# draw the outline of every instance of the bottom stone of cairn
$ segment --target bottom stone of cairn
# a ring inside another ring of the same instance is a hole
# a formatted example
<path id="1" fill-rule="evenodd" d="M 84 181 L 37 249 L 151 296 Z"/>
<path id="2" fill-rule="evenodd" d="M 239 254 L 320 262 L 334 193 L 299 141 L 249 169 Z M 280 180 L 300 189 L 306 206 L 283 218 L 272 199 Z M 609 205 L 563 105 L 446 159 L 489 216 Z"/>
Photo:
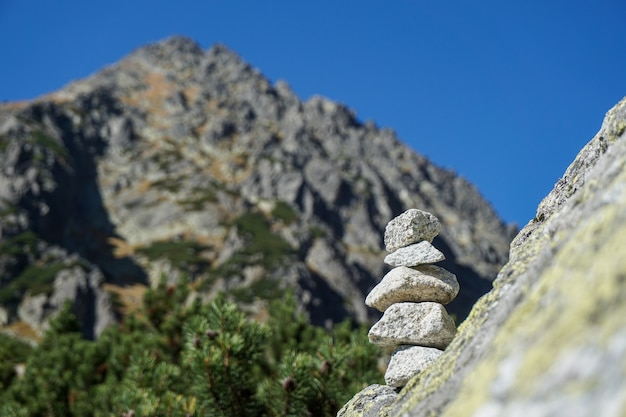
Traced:
<path id="1" fill-rule="evenodd" d="M 396 388 L 402 387 L 407 384 L 411 378 L 424 370 L 440 356 L 444 352 L 438 349 L 428 347 L 405 345 L 397 347 L 392 355 L 386 372 L 384 377 L 387 385 Z"/>

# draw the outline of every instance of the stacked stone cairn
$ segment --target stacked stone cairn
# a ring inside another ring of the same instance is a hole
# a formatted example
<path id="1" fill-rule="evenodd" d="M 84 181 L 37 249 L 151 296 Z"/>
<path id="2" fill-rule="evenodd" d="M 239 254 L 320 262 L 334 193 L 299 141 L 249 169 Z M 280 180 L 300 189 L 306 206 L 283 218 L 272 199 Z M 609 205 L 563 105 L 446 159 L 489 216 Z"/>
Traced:
<path id="1" fill-rule="evenodd" d="M 414 376 L 421 372 L 440 356 L 456 334 L 456 327 L 454 321 L 448 314 L 444 306 L 455 298 L 459 290 L 459 285 L 455 275 L 440 267 L 431 264 L 445 260 L 445 256 L 430 243 L 441 231 L 440 221 L 430 213 L 416 209 L 410 209 L 389 222 L 385 229 L 384 241 L 386 249 L 390 254 L 385 257 L 384 262 L 393 267 L 371 291 L 366 298 L 366 305 L 384 313 L 381 319 L 373 325 L 369 332 L 369 341 L 375 345 L 393 350 L 385 376 L 385 383 L 391 387 L 402 387 Z"/>

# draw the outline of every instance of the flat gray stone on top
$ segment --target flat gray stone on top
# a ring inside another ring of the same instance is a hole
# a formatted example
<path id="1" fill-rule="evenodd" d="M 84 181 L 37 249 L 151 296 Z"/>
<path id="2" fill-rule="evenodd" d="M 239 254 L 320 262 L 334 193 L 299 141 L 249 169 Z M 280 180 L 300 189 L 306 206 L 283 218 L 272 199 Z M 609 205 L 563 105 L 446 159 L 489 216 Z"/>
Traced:
<path id="1" fill-rule="evenodd" d="M 421 241 L 421 242 L 397 249 L 397 250 L 387 255 L 384 259 L 385 263 L 392 266 L 405 266 L 409 267 L 439 262 L 445 260 L 445 256 L 428 241 Z"/>
<path id="2" fill-rule="evenodd" d="M 385 247 L 388 252 L 392 252 L 402 247 L 425 240 L 431 242 L 438 235 L 441 230 L 441 225 L 438 219 L 430 213 L 417 209 L 409 209 L 390 221 L 386 226 L 384 236 Z"/>
<path id="3" fill-rule="evenodd" d="M 455 275 L 443 268 L 433 265 L 422 265 L 412 268 L 401 266 L 394 268 L 385 275 L 379 284 L 374 287 L 367 296 L 365 301 L 366 305 L 383 312 L 393 304 L 403 302 L 423 302 L 428 301 L 446 304 L 455 298 L 459 290 L 459 285 Z"/>
<path id="4" fill-rule="evenodd" d="M 384 313 L 381 319 L 371 327 L 368 336 L 370 342 L 381 347 L 395 347 L 401 345 L 413 345 L 445 349 L 456 335 L 456 327 L 454 321 L 448 314 L 444 306 L 438 303 L 431 302 L 415 303 L 406 302 L 391 305 Z"/>
<path id="5" fill-rule="evenodd" d="M 434 348 L 418 346 L 403 345 L 398 347 L 392 354 L 389 364 L 384 377 L 387 385 L 393 387 L 402 387 L 406 385 L 410 379 L 424 370 L 441 355 L 444 351 Z"/>

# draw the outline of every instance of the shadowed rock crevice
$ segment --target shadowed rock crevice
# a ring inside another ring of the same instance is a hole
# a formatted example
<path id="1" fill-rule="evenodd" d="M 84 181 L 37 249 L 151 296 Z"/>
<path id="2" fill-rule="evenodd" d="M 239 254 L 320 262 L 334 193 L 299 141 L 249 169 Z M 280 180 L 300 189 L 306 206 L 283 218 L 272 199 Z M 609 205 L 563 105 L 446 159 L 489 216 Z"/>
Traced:
<path id="1" fill-rule="evenodd" d="M 103 201 L 98 178 L 97 160 L 106 154 L 108 146 L 107 138 L 103 138 L 100 133 L 106 129 L 104 114 L 109 119 L 123 116 L 117 101 L 105 91 L 97 91 L 76 103 L 77 111 L 85 113 L 85 117 L 97 120 L 87 130 L 73 124 L 66 112 L 53 103 L 44 103 L 34 106 L 22 115 L 24 121 L 35 126 L 53 126 L 59 133 L 64 147 L 67 151 L 68 160 L 55 163 L 51 174 L 57 185 L 50 193 L 42 194 L 39 199 L 50 208 L 44 212 L 30 211 L 34 232 L 51 244 L 61 247 L 69 253 L 75 253 L 101 269 L 108 280 L 120 285 L 139 283 L 147 283 L 146 273 L 129 257 L 117 257 L 113 252 L 114 247 L 109 243 L 109 238 L 121 238 L 116 232 Z M 128 135 L 128 140 L 132 141 L 132 128 Z"/>
<path id="2" fill-rule="evenodd" d="M 326 281 L 323 277 L 313 271 L 309 271 L 309 277 L 305 280 L 301 280 L 300 284 L 303 291 L 309 294 L 306 297 L 308 302 L 306 306 L 311 323 L 319 326 L 326 327 L 333 324 L 333 320 L 328 317 L 351 317 L 350 313 L 345 307 L 343 299 Z M 309 300 L 311 294 L 315 295 Z"/>

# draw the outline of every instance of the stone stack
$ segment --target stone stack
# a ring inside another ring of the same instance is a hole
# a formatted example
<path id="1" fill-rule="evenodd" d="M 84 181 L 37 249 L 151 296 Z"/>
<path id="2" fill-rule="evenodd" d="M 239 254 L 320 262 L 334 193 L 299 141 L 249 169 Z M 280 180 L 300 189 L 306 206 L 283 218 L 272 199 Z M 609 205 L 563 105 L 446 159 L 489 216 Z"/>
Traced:
<path id="1" fill-rule="evenodd" d="M 409 379 L 422 371 L 440 356 L 456 334 L 456 326 L 443 305 L 453 300 L 459 291 L 459 285 L 455 275 L 444 269 L 431 264 L 445 260 L 445 256 L 430 243 L 438 235 L 441 229 L 440 223 L 434 215 L 417 209 L 410 209 L 392 220 L 386 226 L 384 239 L 386 250 L 391 253 L 385 257 L 384 262 L 393 267 L 367 296 L 365 304 L 384 313 L 381 319 L 373 325 L 369 332 L 370 343 L 393 350 L 385 376 L 386 384 L 392 387 L 403 387 Z"/>

